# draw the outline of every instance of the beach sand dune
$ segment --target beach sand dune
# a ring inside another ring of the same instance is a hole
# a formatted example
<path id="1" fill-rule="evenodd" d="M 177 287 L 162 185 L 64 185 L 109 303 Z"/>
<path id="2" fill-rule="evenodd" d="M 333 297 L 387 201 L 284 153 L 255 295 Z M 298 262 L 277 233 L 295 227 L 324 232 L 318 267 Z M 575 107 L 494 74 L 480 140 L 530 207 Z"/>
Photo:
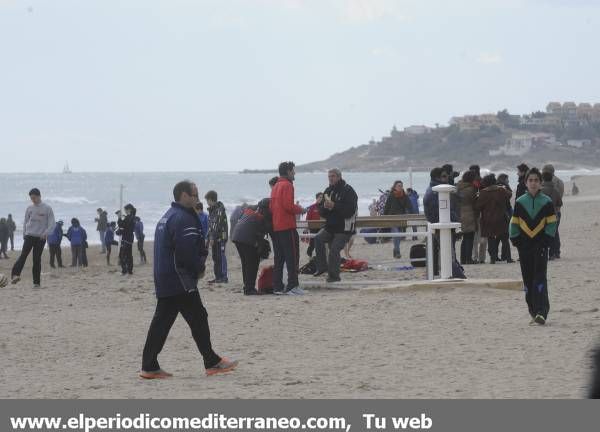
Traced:
<path id="1" fill-rule="evenodd" d="M 42 289 L 32 289 L 30 262 L 19 284 L 0 289 L 0 396 L 4 398 L 581 398 L 586 394 L 590 370 L 590 351 L 600 339 L 600 292 L 598 282 L 600 203 L 591 190 L 600 179 L 591 177 L 576 180 L 583 193 L 574 199 L 566 196 L 561 229 L 563 259 L 549 264 L 551 312 L 546 327 L 530 326 L 523 292 L 488 289 L 462 288 L 391 293 L 376 292 L 365 295 L 356 290 L 318 290 L 301 297 L 275 296 L 244 297 L 241 293 L 241 269 L 233 247 L 229 245 L 230 284 L 211 287 L 202 281 L 200 293 L 209 313 L 213 344 L 217 352 L 240 360 L 239 369 L 228 375 L 205 378 L 201 359 L 183 319 L 178 317 L 160 359 L 161 365 L 176 376 L 170 380 L 144 382 L 137 377 L 145 338 L 155 305 L 152 279 L 151 244 L 146 245 L 150 264 L 135 267 L 133 277 L 121 276 L 116 266 L 107 268 L 97 248 L 89 249 L 90 267 L 84 270 L 52 270 L 48 265 L 48 252 L 44 253 Z M 391 259 L 392 244 L 369 245 L 357 238 L 352 255 L 386 266 L 406 265 Z M 520 278 L 519 264 L 466 266 L 466 274 L 473 278 Z M 422 270 L 406 271 L 373 270 L 363 273 L 341 275 L 346 280 L 395 280 L 425 277 Z M 8 274 L 17 254 L 13 253 L 10 260 L 0 260 L 0 272 Z M 412 242 L 403 242 L 402 252 L 405 257 Z M 67 262 L 71 253 L 64 250 Z"/>

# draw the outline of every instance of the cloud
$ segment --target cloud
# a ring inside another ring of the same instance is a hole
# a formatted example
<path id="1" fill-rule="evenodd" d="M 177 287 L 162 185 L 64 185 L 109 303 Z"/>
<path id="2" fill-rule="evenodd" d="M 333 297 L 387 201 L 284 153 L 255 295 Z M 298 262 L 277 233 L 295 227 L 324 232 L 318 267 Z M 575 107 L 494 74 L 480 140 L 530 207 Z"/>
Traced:
<path id="1" fill-rule="evenodd" d="M 385 18 L 390 18 L 402 21 L 407 20 L 403 10 L 403 2 L 398 0 L 340 0 L 334 2 L 336 7 L 340 10 L 341 15 L 344 20 L 355 23 L 366 22 L 370 22 Z"/>
<path id="2" fill-rule="evenodd" d="M 390 58 L 395 57 L 397 56 L 397 52 L 392 48 L 388 47 L 376 47 L 371 50 L 371 54 L 375 57 L 379 57 Z"/>
<path id="3" fill-rule="evenodd" d="M 501 63 L 503 59 L 499 53 L 493 53 L 485 52 L 480 54 L 477 60 L 478 63 L 487 64 L 496 64 Z"/>

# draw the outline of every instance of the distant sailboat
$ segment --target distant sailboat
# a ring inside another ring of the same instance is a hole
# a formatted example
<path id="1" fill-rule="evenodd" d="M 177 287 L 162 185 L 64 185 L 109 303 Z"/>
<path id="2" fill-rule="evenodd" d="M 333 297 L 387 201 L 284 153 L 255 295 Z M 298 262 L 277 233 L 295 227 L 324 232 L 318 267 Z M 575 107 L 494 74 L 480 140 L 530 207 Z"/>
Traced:
<path id="1" fill-rule="evenodd" d="M 70 168 L 69 167 L 68 162 L 66 162 L 63 169 L 63 174 L 71 174 L 72 172 Z"/>

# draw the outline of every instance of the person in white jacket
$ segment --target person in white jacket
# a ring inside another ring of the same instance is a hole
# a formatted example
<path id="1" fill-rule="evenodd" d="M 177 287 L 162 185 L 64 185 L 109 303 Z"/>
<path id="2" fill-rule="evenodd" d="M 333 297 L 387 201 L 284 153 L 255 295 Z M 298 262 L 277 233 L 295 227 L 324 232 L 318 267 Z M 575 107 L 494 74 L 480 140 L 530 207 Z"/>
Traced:
<path id="1" fill-rule="evenodd" d="M 33 266 L 32 268 L 34 288 L 40 288 L 41 279 L 41 258 L 48 234 L 52 231 L 55 225 L 55 220 L 52 208 L 48 205 L 42 202 L 40 190 L 34 187 L 29 193 L 30 198 L 33 204 L 28 207 L 25 213 L 25 217 L 23 226 L 24 242 L 21 254 L 12 269 L 11 275 L 12 283 L 14 284 L 20 281 L 21 272 L 29 254 L 33 249 Z"/>

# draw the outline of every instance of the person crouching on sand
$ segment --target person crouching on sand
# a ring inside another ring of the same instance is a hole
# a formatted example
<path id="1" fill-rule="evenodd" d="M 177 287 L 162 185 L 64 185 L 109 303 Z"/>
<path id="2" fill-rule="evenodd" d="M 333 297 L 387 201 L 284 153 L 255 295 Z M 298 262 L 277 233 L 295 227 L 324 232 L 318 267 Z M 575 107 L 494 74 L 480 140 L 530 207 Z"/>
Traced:
<path id="1" fill-rule="evenodd" d="M 176 184 L 173 190 L 174 201 L 171 207 L 158 222 L 155 230 L 154 255 L 154 282 L 157 301 L 156 309 L 149 329 L 143 352 L 142 367 L 140 377 L 145 379 L 168 378 L 171 374 L 161 369 L 157 359 L 166 341 L 169 331 L 180 312 L 189 326 L 197 346 L 203 358 L 207 376 L 231 371 L 237 366 L 238 362 L 221 357 L 214 352 L 211 343 L 207 312 L 201 301 L 197 285 L 199 279 L 204 276 L 207 251 L 201 233 L 200 223 L 195 212 L 195 207 L 198 201 L 198 190 L 195 184 L 189 181 L 183 181 Z"/>
<path id="2" fill-rule="evenodd" d="M 518 250 L 526 300 L 532 320 L 530 324 L 536 323 L 542 326 L 546 322 L 550 306 L 548 294 L 547 272 L 548 250 L 553 243 L 556 230 L 557 219 L 552 200 L 541 192 L 542 175 L 537 168 L 530 168 L 525 177 L 525 183 L 528 191 L 516 201 L 513 216 L 510 223 L 510 240 Z"/>

